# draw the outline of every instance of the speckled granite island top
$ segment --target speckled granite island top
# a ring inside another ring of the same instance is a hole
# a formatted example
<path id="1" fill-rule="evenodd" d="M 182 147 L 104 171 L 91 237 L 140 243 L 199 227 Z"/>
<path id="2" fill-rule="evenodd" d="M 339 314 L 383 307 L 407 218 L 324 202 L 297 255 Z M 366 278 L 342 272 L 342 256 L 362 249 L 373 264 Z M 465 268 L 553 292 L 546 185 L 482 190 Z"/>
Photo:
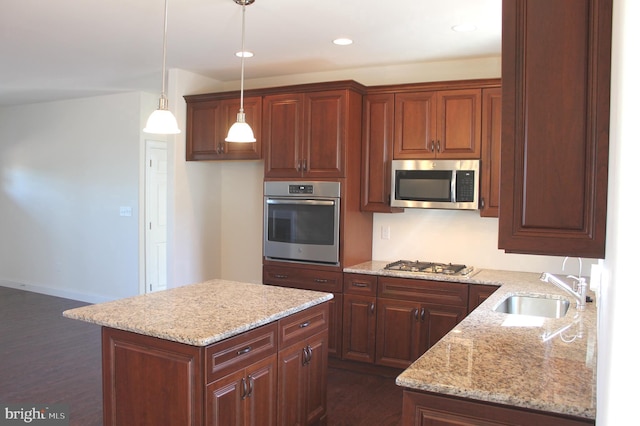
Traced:
<path id="1" fill-rule="evenodd" d="M 206 346 L 277 320 L 334 298 L 332 294 L 319 292 L 223 280 L 212 280 L 205 282 L 109 302 L 72 309 L 62 312 L 65 317 L 84 321 L 100 325 L 196 346 Z"/>
<path id="2" fill-rule="evenodd" d="M 414 278 L 496 285 L 501 287 L 428 351 L 397 377 L 396 384 L 409 389 L 419 390 L 592 419 L 596 416 L 596 386 L 597 322 L 595 302 L 587 304 L 585 311 L 577 312 L 573 297 L 551 284 L 540 282 L 538 273 L 485 270 L 476 271 L 468 278 L 461 278 L 418 274 L 409 272 L 399 273 L 382 270 L 387 262 L 368 262 L 345 269 L 345 272 Z M 509 296 L 514 294 L 531 295 L 547 295 L 554 298 L 564 298 L 571 301 L 571 306 L 564 318 L 554 319 L 499 313 L 492 310 Z"/>

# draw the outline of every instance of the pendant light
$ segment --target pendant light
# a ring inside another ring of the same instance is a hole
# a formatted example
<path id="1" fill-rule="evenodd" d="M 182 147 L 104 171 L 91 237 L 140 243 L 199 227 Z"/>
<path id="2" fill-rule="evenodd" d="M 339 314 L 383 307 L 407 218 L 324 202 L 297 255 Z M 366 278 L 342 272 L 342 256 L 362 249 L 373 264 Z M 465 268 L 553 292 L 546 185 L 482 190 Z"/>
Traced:
<path id="1" fill-rule="evenodd" d="M 253 3 L 256 0 L 234 0 L 234 2 L 242 6 L 242 43 L 240 55 L 241 59 L 241 78 L 240 101 L 240 108 L 237 116 L 237 120 L 231 127 L 225 140 L 226 142 L 247 143 L 256 142 L 253 131 L 247 122 L 246 124 L 243 100 L 244 84 L 244 63 L 246 54 L 245 51 L 245 7 Z"/>
<path id="2" fill-rule="evenodd" d="M 178 134 L 180 131 L 175 116 L 168 110 L 168 101 L 165 90 L 166 76 L 166 52 L 167 26 L 168 4 L 168 0 L 165 0 L 164 21 L 163 49 L 162 66 L 162 90 L 159 101 L 158 109 L 151 114 L 148 119 L 145 128 L 142 130 L 146 133 L 161 134 Z"/>

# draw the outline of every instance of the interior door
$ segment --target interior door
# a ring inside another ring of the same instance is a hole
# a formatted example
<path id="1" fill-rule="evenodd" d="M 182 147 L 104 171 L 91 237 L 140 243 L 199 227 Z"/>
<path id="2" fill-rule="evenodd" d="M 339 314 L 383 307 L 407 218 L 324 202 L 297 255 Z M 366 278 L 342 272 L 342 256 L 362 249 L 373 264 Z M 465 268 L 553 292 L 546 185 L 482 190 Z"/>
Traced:
<path id="1" fill-rule="evenodd" d="M 165 142 L 147 140 L 146 146 L 145 191 L 145 292 L 152 292 L 166 289 L 167 283 L 167 174 L 167 151 Z"/>

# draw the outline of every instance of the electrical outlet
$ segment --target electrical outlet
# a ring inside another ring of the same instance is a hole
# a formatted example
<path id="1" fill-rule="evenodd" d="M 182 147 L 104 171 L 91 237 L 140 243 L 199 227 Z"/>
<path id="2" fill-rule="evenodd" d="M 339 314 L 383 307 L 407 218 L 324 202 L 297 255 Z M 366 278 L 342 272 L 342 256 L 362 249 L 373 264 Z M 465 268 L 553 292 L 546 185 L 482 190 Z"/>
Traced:
<path id="1" fill-rule="evenodd" d="M 390 240 L 390 226 L 386 225 L 383 225 L 381 228 L 381 238 L 385 240 Z"/>

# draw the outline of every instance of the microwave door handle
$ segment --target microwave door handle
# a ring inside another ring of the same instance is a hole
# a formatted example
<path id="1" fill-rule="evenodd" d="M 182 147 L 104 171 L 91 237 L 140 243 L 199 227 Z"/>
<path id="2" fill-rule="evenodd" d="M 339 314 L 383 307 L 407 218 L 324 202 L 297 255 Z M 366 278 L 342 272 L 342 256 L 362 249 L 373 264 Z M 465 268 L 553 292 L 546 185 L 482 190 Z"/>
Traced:
<path id="1" fill-rule="evenodd" d="M 292 199 L 275 199 L 269 198 L 267 200 L 267 204 L 272 204 L 289 205 L 293 204 L 298 205 L 305 205 L 326 206 L 333 206 L 337 203 L 333 200 L 314 200 L 306 199 L 302 200 Z"/>
<path id="2" fill-rule="evenodd" d="M 456 201 L 457 203 L 456 185 L 456 181 L 457 175 L 456 171 L 452 171 L 451 182 L 451 189 L 450 187 L 451 193 L 451 201 L 455 203 Z"/>

